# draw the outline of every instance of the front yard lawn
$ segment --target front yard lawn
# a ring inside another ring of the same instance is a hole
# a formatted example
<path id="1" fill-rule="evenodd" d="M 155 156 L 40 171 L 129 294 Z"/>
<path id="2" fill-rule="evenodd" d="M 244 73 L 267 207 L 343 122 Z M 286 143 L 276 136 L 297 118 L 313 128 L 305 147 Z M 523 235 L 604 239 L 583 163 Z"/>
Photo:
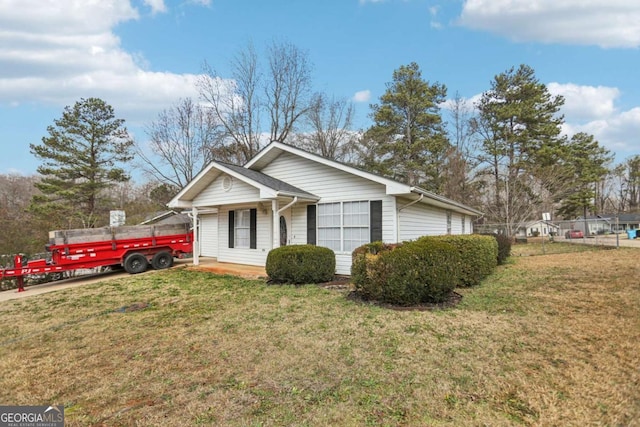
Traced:
<path id="1" fill-rule="evenodd" d="M 3 303 L 0 309 L 3 326 L 0 337 L 0 402 L 5 405 L 65 404 L 66 425 L 223 425 L 230 426 L 493 425 L 632 425 L 640 420 L 640 318 L 639 251 L 635 249 L 593 250 L 586 252 L 515 258 L 476 288 L 458 290 L 464 297 L 458 306 L 444 310 L 393 310 L 349 300 L 343 291 L 314 286 L 270 286 L 265 283 L 176 268 Z"/>

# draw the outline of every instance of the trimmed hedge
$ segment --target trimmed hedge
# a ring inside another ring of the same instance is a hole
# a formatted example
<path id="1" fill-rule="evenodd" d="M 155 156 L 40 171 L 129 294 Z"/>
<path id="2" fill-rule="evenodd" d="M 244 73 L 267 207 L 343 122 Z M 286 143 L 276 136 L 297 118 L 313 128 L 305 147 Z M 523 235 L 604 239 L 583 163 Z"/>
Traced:
<path id="1" fill-rule="evenodd" d="M 378 242 L 360 247 L 353 252 L 352 279 L 358 293 L 365 299 L 400 305 L 412 305 L 425 302 L 442 302 L 452 292 L 459 280 L 460 255 L 455 247 L 445 242 L 431 241 L 416 241 L 397 245 L 386 245 Z"/>
<path id="2" fill-rule="evenodd" d="M 493 272 L 497 265 L 498 253 L 498 243 L 494 237 L 477 235 L 456 235 L 428 236 L 422 237 L 417 241 L 436 241 L 449 243 L 457 249 L 461 257 L 460 278 L 459 286 L 466 287 L 476 286 L 480 284 L 482 280 Z"/>
<path id="3" fill-rule="evenodd" d="M 497 264 L 502 265 L 506 262 L 507 258 L 511 256 L 512 239 L 503 234 L 490 233 L 485 235 L 494 237 L 496 239 L 498 246 Z"/>
<path id="4" fill-rule="evenodd" d="M 332 280 L 334 276 L 336 266 L 335 261 L 335 254 L 331 249 L 323 247 L 311 245 L 289 245 L 273 249 L 268 253 L 265 268 L 267 274 L 272 281 L 279 283 L 292 283 L 296 284 L 317 283 L 327 282 Z"/>

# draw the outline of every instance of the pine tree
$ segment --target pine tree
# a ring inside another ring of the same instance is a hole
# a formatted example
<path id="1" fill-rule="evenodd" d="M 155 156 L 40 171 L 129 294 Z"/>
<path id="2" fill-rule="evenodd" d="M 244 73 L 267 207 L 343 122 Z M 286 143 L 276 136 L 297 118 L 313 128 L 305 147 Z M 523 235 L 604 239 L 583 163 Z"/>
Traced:
<path id="1" fill-rule="evenodd" d="M 591 135 L 581 132 L 572 136 L 568 144 L 569 164 L 573 173 L 573 191 L 563 200 L 558 212 L 566 218 L 574 218 L 580 215 L 586 217 L 589 209 L 593 207 L 596 194 L 596 184 L 606 176 L 608 172 L 607 166 L 614 159 L 608 149 L 600 146 L 597 140 Z"/>
<path id="2" fill-rule="evenodd" d="M 480 157 L 485 167 L 485 172 L 490 178 L 493 200 L 483 207 L 484 211 L 491 212 L 491 220 L 505 224 L 508 235 L 514 233 L 519 223 L 532 218 L 532 206 L 541 203 L 530 186 L 540 178 L 547 178 L 537 174 L 554 166 L 562 152 L 563 139 L 560 134 L 563 117 L 558 113 L 564 102 L 563 97 L 551 95 L 545 85 L 539 82 L 532 68 L 522 64 L 518 69 L 512 68 L 496 76 L 492 82 L 490 90 L 484 93 L 477 105 L 478 116 L 474 123 L 474 130 L 480 138 Z"/>
<path id="3" fill-rule="evenodd" d="M 44 162 L 36 169 L 42 178 L 36 185 L 42 194 L 33 197 L 31 209 L 35 212 L 58 222 L 59 226 L 72 227 L 94 227 L 100 218 L 106 219 L 106 213 L 109 208 L 109 199 L 105 191 L 115 184 L 128 181 L 130 177 L 121 165 L 133 159 L 131 153 L 133 142 L 124 125 L 124 120 L 115 118 L 113 108 L 98 97 L 78 100 L 73 107 L 66 107 L 61 118 L 54 121 L 54 125 L 47 127 L 48 136 L 42 138 L 42 144 L 30 144 L 31 153 Z"/>
<path id="4" fill-rule="evenodd" d="M 371 116 L 375 123 L 364 135 L 364 143 L 374 149 L 364 166 L 380 174 L 414 185 L 421 186 L 428 190 L 439 191 L 442 183 L 441 174 L 449 144 L 444 127 L 439 106 L 446 98 L 446 86 L 437 83 L 431 84 L 422 78 L 421 71 L 415 62 L 393 71 L 393 82 L 387 84 L 387 89 L 380 99 L 380 104 L 371 105 L 372 111 Z"/>

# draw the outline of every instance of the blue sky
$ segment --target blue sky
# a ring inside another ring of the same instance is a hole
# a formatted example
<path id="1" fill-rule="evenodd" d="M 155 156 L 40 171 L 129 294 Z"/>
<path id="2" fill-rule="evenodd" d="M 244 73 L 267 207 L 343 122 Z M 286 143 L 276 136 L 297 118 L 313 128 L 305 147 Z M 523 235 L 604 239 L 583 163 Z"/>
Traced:
<path id="1" fill-rule="evenodd" d="M 377 102 L 396 69 L 413 61 L 419 64 L 426 80 L 446 84 L 450 98 L 457 92 L 471 102 L 488 89 L 494 76 L 522 63 L 533 67 L 539 80 L 553 93 L 565 96 L 565 132 L 570 135 L 581 130 L 594 134 L 601 144 L 616 153 L 617 162 L 640 153 L 640 1 L 627 0 L 241 0 L 0 0 L 0 150 L 0 173 L 32 174 L 40 162 L 29 153 L 29 143 L 39 143 L 54 120 L 60 117 L 64 108 L 82 98 L 100 97 L 113 106 L 140 144 L 147 138 L 144 129 L 163 110 L 185 97 L 198 98 L 195 82 L 205 60 L 225 78 L 231 58 L 251 41 L 260 52 L 272 41 L 287 41 L 306 51 L 313 65 L 313 89 L 353 100 L 356 110 L 356 128 L 369 126 L 369 104 Z"/>

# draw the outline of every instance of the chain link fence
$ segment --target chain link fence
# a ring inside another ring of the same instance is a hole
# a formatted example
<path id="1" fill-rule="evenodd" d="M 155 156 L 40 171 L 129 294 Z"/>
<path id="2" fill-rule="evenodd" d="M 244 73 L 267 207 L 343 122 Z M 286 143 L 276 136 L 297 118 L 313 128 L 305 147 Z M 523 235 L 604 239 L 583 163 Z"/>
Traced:
<path id="1" fill-rule="evenodd" d="M 515 244 L 540 245 L 558 243 L 564 243 L 613 247 L 640 247 L 640 215 L 637 220 L 633 219 L 629 220 L 616 217 L 599 217 L 583 219 L 552 221 L 535 220 L 516 225 L 503 223 L 483 224 L 474 225 L 474 231 L 478 233 L 495 233 L 508 235 L 510 230 Z M 557 244 L 555 250 L 559 252 L 570 252 L 575 249 Z"/>

